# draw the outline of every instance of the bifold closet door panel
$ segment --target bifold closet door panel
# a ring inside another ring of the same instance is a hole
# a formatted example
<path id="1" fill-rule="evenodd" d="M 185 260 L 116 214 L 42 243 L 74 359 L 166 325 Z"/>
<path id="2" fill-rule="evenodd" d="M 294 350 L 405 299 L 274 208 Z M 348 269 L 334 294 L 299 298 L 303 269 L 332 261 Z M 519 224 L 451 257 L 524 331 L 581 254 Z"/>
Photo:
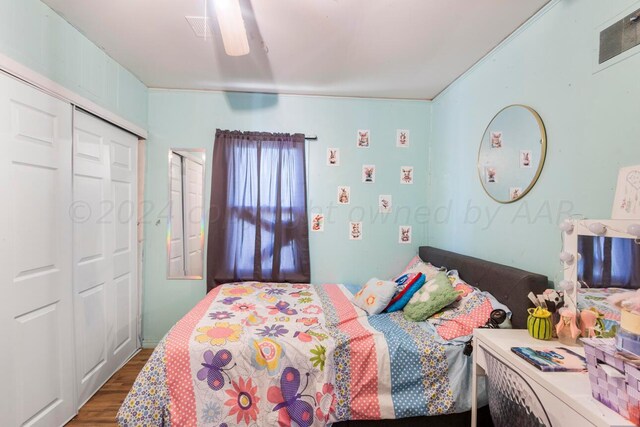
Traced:
<path id="1" fill-rule="evenodd" d="M 61 426 L 76 413 L 73 330 L 72 279 L 72 225 L 69 213 L 72 202 L 72 106 L 26 84 L 0 73 L 0 342 L 0 426 Z"/>
<path id="2" fill-rule="evenodd" d="M 112 126 L 112 137 L 110 141 L 111 165 L 111 186 L 112 196 L 111 203 L 114 208 L 113 234 L 111 236 L 114 245 L 112 254 L 113 264 L 113 283 L 115 300 L 114 313 L 115 322 L 112 326 L 114 331 L 115 339 L 112 349 L 114 372 L 122 366 L 133 354 L 138 347 L 137 330 L 138 298 L 138 252 L 137 243 L 138 193 L 137 184 L 138 176 L 137 169 L 138 137 Z"/>
<path id="3" fill-rule="evenodd" d="M 170 166 L 171 170 L 170 187 L 171 208 L 170 216 L 171 232 L 169 240 L 169 277 L 183 277 L 185 273 L 184 242 L 183 219 L 183 176 L 184 172 L 183 167 L 183 157 L 172 152 L 170 155 Z"/>
<path id="4" fill-rule="evenodd" d="M 137 138 L 104 121 L 76 110 L 74 122 L 73 224 L 74 230 L 74 285 L 78 395 L 78 406 L 82 406 L 133 353 L 137 347 L 137 187 Z"/>
<path id="5" fill-rule="evenodd" d="M 203 276 L 203 260 L 201 236 L 203 207 L 203 180 L 204 166 L 200 163 L 194 161 L 188 158 L 184 158 L 185 186 L 184 192 L 186 196 L 184 200 L 185 231 L 186 241 L 185 271 L 187 276 Z"/>

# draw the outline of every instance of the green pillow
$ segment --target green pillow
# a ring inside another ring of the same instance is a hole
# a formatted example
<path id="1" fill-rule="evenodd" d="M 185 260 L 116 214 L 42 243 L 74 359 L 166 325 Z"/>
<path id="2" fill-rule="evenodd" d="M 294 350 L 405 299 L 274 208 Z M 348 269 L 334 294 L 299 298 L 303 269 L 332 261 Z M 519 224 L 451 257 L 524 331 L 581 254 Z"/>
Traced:
<path id="1" fill-rule="evenodd" d="M 460 293 L 453 288 L 447 276 L 446 272 L 439 272 L 434 278 L 430 280 L 415 294 L 404 308 L 404 316 L 407 320 L 416 321 L 423 321 L 430 317 L 442 309 L 455 301 Z"/>

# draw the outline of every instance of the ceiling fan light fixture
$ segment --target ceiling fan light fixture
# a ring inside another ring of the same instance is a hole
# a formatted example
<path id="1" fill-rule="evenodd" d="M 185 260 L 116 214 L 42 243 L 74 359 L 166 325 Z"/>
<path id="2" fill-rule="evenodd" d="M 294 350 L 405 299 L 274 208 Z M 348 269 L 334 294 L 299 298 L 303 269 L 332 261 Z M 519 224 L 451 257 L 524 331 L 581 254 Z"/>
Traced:
<path id="1" fill-rule="evenodd" d="M 226 54 L 230 56 L 240 56 L 247 55 L 250 51 L 247 35 L 239 0 L 213 0 L 216 15 L 221 33 Z"/>

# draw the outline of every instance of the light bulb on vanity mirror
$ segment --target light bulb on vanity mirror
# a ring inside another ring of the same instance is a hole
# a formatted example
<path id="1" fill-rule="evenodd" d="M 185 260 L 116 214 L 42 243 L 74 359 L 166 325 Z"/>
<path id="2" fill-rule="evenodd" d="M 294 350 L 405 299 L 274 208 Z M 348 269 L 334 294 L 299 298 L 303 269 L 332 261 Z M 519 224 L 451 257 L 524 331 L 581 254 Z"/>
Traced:
<path id="1" fill-rule="evenodd" d="M 561 261 L 567 265 L 571 265 L 573 264 L 575 260 L 575 256 L 571 253 L 566 251 L 564 251 L 560 253 L 559 257 Z"/>
<path id="2" fill-rule="evenodd" d="M 570 219 L 565 219 L 559 226 L 560 229 L 565 233 L 569 235 L 573 232 L 574 228 L 574 225 Z"/>
<path id="3" fill-rule="evenodd" d="M 627 231 L 628 234 L 635 237 L 636 239 L 640 239 L 640 224 L 632 224 L 628 226 Z"/>
<path id="4" fill-rule="evenodd" d="M 596 223 L 591 223 L 588 227 L 589 231 L 598 236 L 602 236 L 606 234 L 607 232 L 607 227 L 603 224 L 599 222 L 594 222 Z"/>
<path id="5" fill-rule="evenodd" d="M 561 290 L 566 291 L 572 291 L 574 287 L 574 283 L 572 281 L 568 280 L 563 280 L 559 282 L 559 286 Z"/>

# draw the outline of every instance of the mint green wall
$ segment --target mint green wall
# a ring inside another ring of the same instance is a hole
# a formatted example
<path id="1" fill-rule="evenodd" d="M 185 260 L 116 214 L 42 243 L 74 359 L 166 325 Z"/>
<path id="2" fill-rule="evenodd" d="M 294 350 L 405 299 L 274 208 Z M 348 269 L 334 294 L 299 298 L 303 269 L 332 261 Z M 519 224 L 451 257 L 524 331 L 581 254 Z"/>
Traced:
<path id="1" fill-rule="evenodd" d="M 327 216 L 324 233 L 310 233 L 310 243 L 313 283 L 362 283 L 373 276 L 388 277 L 400 271 L 416 251 L 417 246 L 426 242 L 426 196 L 427 147 L 431 105 L 427 102 L 249 94 L 228 94 L 207 92 L 149 90 L 149 141 L 147 145 L 146 202 L 152 212 L 146 216 L 144 274 L 145 278 L 143 326 L 145 346 L 154 345 L 178 319 L 192 308 L 205 294 L 205 281 L 166 280 L 166 212 L 161 212 L 168 199 L 168 179 L 167 154 L 169 148 L 207 148 L 206 204 L 209 200 L 213 141 L 216 128 L 249 131 L 299 132 L 317 135 L 319 139 L 308 143 L 309 206 L 311 210 L 323 209 Z M 364 237 L 362 241 L 348 241 L 349 214 L 358 221 L 364 212 Z M 377 216 L 378 194 L 392 194 L 395 212 L 384 218 Z M 325 165 L 326 147 L 341 148 L 341 166 L 333 169 Z M 375 164 L 377 168 L 376 184 L 363 184 L 360 177 L 362 164 Z M 356 134 L 358 129 L 371 129 L 372 145 L 369 149 L 356 149 Z M 413 245 L 398 245 L 398 225 L 413 225 Z M 337 185 L 351 186 L 352 205 L 337 207 Z M 395 148 L 396 129 L 410 129 L 412 145 L 408 148 Z M 400 185 L 400 166 L 415 166 L 415 184 Z M 334 205 L 330 216 L 328 209 Z"/>
<path id="2" fill-rule="evenodd" d="M 433 131 L 430 141 L 431 165 L 428 198 L 432 207 L 451 204 L 451 215 L 448 221 L 429 224 L 429 244 L 546 274 L 555 282 L 561 274 L 557 258 L 561 245 L 560 234 L 556 225 L 559 217 L 563 218 L 567 211 L 593 218 L 610 217 L 618 169 L 623 166 L 640 163 L 640 55 L 633 56 L 594 75 L 593 63 L 597 42 L 596 27 L 620 13 L 637 1 L 564 0 L 553 2 L 550 8 L 450 87 L 433 101 Z M 546 164 L 538 183 L 522 201 L 502 206 L 491 200 L 484 192 L 478 179 L 476 165 L 478 147 L 485 128 L 496 112 L 505 106 L 514 103 L 528 104 L 539 112 L 547 128 L 548 148 Z"/>
<path id="3" fill-rule="evenodd" d="M 421 244 L 428 244 L 543 273 L 556 282 L 561 274 L 557 256 L 561 244 L 556 222 L 572 213 L 594 218 L 609 218 L 618 167 L 640 163 L 640 83 L 640 54 L 594 74 L 594 57 L 597 46 L 596 27 L 640 1 L 557 0 L 430 103 L 426 102 L 180 91 L 148 90 L 143 84 L 39 0 L 0 0 L 0 51 L 79 94 L 149 130 L 147 151 L 143 333 L 146 345 L 154 345 L 205 293 L 204 281 L 171 281 L 166 279 L 166 258 L 167 150 L 171 147 L 205 147 L 210 162 L 215 128 L 246 130 L 301 132 L 319 135 L 319 141 L 309 143 L 309 205 L 312 212 L 322 208 L 328 216 L 324 234 L 311 234 L 312 280 L 317 283 L 330 282 L 361 283 L 373 276 L 388 277 L 397 272 Z M 487 124 L 501 107 L 522 102 L 537 110 L 546 124 L 549 143 L 546 164 L 538 183 L 522 201 L 505 206 L 494 202 L 483 191 L 476 172 L 477 147 Z M 377 195 L 393 194 L 395 213 L 387 217 L 377 216 Z M 364 213 L 364 240 L 354 242 L 347 239 L 348 220 L 359 220 Z M 351 185 L 353 203 L 348 207 L 335 205 L 337 185 Z M 325 166 L 326 147 L 340 147 L 342 166 L 336 169 Z M 355 132 L 364 128 L 372 131 L 372 149 L 355 148 Z M 377 165 L 376 185 L 362 185 L 360 177 L 362 164 Z M 411 148 L 395 149 L 395 132 L 399 127 L 411 130 Z M 413 225 L 413 245 L 398 245 L 397 229 L 400 224 Z M 398 184 L 401 165 L 415 166 L 415 184 L 409 187 Z M 208 204 L 211 171 L 208 167 L 206 195 Z"/>
<path id="4" fill-rule="evenodd" d="M 39 0 L 0 0 L 0 52 L 25 65 L 39 73 L 108 109 L 137 125 L 146 128 L 147 120 L 147 87 L 133 75 L 117 63 L 67 22 Z"/>

